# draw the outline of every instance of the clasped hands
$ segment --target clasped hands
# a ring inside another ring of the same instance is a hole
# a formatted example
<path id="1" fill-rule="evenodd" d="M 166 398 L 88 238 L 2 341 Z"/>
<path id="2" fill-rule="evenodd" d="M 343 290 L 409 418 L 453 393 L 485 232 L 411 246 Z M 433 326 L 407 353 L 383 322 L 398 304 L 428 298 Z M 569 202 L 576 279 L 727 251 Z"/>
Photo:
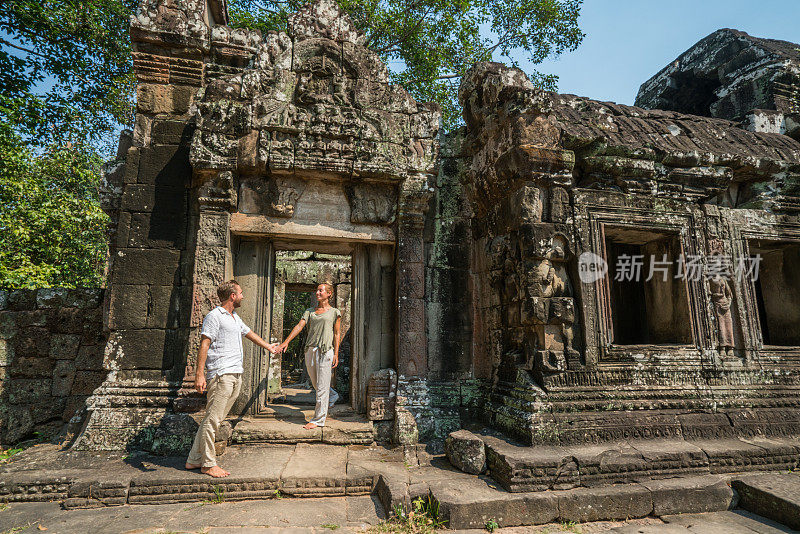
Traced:
<path id="1" fill-rule="evenodd" d="M 283 343 L 279 344 L 272 344 L 273 349 L 267 349 L 274 354 L 278 354 L 286 350 L 288 346 L 288 342 L 284 341 Z M 338 365 L 338 354 L 335 353 L 332 362 L 332 368 L 336 368 Z M 277 345 L 277 347 L 274 346 Z"/>

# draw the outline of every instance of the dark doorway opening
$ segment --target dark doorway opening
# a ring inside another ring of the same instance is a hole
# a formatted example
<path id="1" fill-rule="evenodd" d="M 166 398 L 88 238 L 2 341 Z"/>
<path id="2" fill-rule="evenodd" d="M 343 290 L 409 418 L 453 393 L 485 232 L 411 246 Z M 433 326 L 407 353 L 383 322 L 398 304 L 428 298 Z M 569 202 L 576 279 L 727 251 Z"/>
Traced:
<path id="1" fill-rule="evenodd" d="M 757 277 L 755 270 L 751 271 L 756 294 L 758 318 L 764 345 L 781 346 L 800 346 L 800 243 L 763 240 L 751 240 L 750 245 L 751 260 L 758 264 Z"/>
<path id="2" fill-rule="evenodd" d="M 619 345 L 662 344 L 691 344 L 693 340 L 688 295 L 685 277 L 679 275 L 678 268 L 682 250 L 677 234 L 620 227 L 605 227 L 605 237 L 606 259 L 609 265 L 608 272 L 613 343 Z M 625 275 L 619 274 L 621 268 Z"/>

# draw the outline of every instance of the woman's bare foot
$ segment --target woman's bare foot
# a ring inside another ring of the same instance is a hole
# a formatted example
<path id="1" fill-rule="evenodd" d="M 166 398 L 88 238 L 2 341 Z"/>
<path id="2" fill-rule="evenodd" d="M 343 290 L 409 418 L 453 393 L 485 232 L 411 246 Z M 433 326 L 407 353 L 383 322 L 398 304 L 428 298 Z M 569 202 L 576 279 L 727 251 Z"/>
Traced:
<path id="1" fill-rule="evenodd" d="M 316 423 L 310 422 L 303 426 L 303 428 L 308 430 L 316 428 L 318 426 Z"/>
<path id="2" fill-rule="evenodd" d="M 188 470 L 190 470 L 198 469 L 202 466 L 200 464 L 194 465 L 196 464 L 191 464 L 187 462 L 184 467 Z"/>
<path id="3" fill-rule="evenodd" d="M 214 466 L 206 468 L 206 467 L 201 468 L 201 472 L 215 478 L 220 478 L 229 476 L 230 473 L 224 470 L 218 466 Z"/>

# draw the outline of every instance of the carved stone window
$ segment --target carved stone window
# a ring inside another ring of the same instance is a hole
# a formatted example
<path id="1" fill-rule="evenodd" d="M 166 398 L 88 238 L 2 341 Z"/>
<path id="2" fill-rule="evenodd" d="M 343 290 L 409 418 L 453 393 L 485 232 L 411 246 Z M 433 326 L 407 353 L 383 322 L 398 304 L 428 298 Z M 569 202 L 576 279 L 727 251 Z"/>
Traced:
<path id="1" fill-rule="evenodd" d="M 752 239 L 748 241 L 751 258 L 759 258 L 757 276 L 753 282 L 756 297 L 758 320 L 764 346 L 800 346 L 800 242 L 768 240 L 764 239 Z"/>
<path id="2" fill-rule="evenodd" d="M 613 345 L 688 345 L 693 343 L 690 308 L 686 282 L 680 271 L 680 260 L 682 256 L 682 246 L 677 233 L 604 225 L 604 250 L 609 269 L 606 278 L 608 300 L 607 307 L 609 314 L 608 334 Z"/>

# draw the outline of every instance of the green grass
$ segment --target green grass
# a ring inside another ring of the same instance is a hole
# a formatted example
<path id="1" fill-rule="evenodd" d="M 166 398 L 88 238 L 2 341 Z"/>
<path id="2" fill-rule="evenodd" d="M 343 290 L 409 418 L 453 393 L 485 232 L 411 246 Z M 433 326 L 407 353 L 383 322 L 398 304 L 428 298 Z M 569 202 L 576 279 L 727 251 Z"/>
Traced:
<path id="1" fill-rule="evenodd" d="M 485 529 L 490 533 L 494 532 L 498 527 L 499 529 L 499 524 L 497 522 L 494 518 L 488 520 L 485 524 Z"/>
<path id="2" fill-rule="evenodd" d="M 20 452 L 24 451 L 24 448 L 18 447 L 19 448 L 0 449 L 0 464 L 4 463 L 12 457 Z"/>
<path id="3" fill-rule="evenodd" d="M 400 505 L 395 506 L 389 519 L 371 527 L 368 532 L 373 533 L 412 534 L 429 534 L 445 527 L 445 522 L 439 519 L 439 503 L 429 497 L 424 499 L 420 497 L 413 502 L 410 510 Z"/>
<path id="4" fill-rule="evenodd" d="M 335 530 L 339 528 L 340 526 L 337 524 L 322 524 L 321 526 L 322 528 L 326 528 L 331 530 Z"/>

